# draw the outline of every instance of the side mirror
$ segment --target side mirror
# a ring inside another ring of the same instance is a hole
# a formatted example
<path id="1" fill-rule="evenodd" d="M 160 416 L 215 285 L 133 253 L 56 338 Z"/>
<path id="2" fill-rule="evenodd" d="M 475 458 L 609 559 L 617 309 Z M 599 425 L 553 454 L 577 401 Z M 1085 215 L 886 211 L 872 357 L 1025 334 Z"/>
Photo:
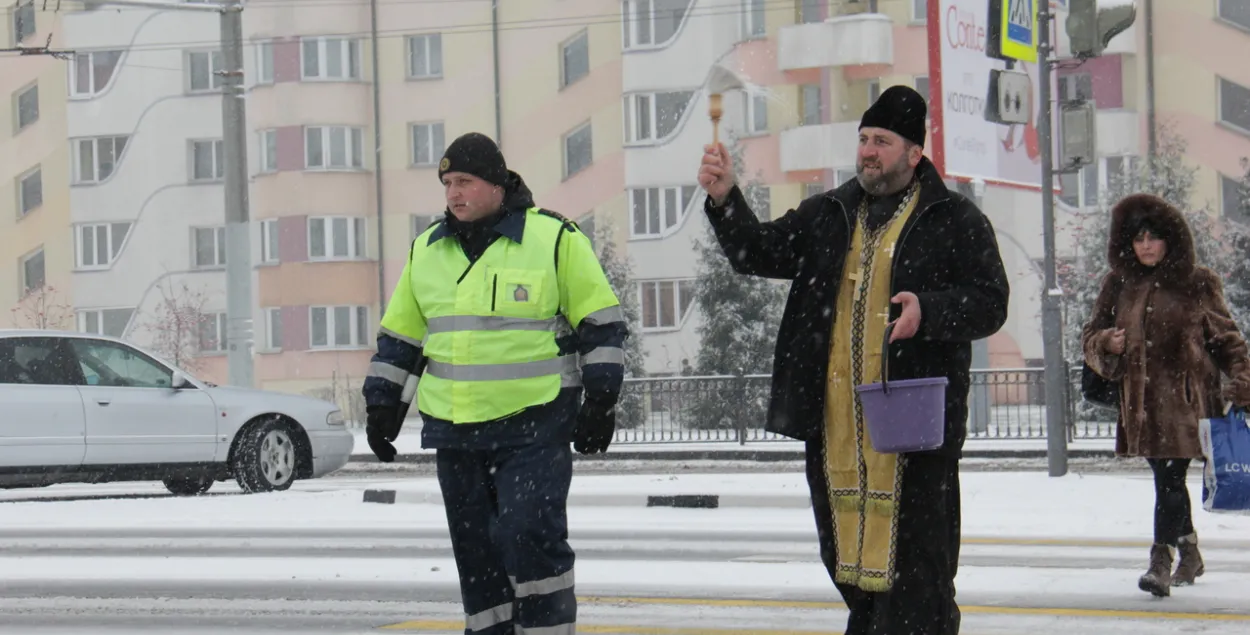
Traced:
<path id="1" fill-rule="evenodd" d="M 175 390 L 181 390 L 190 387 L 190 381 L 180 372 L 174 372 L 171 381 L 171 387 Z"/>

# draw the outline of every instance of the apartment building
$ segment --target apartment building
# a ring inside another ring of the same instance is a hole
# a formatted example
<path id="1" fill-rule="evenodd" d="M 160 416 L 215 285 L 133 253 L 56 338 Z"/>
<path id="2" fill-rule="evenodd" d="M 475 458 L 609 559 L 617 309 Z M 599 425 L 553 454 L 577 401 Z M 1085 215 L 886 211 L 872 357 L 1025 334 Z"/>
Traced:
<path id="1" fill-rule="evenodd" d="M 885 87 L 902 83 L 929 94 L 929 8 L 923 0 L 618 0 L 440 3 L 436 12 L 419 3 L 369 3 L 363 0 L 300 6 L 274 2 L 247 5 L 244 15 L 250 206 L 253 227 L 255 379 L 258 386 L 301 393 L 334 385 L 342 396 L 356 389 L 366 370 L 377 325 L 414 237 L 443 212 L 436 164 L 449 140 L 473 130 L 495 137 L 540 204 L 577 220 L 589 233 L 608 225 L 634 268 L 649 373 L 674 373 L 698 356 L 695 241 L 706 232 L 695 175 L 702 148 L 712 137 L 705 83 L 709 69 L 719 63 L 748 79 L 749 89 L 726 93 L 721 136 L 737 143 L 768 204 L 757 213 L 769 218 L 852 177 L 859 116 Z M 216 14 L 132 7 L 37 12 L 32 33 L 24 6 L 6 9 L 9 42 L 42 42 L 51 31 L 54 44 L 74 52 L 68 61 L 39 56 L 4 59 L 11 132 L 1 135 L 4 201 L 15 213 L 0 213 L 0 243 L 11 261 L 0 278 L 0 298 L 6 308 L 45 280 L 63 292 L 71 327 L 152 343 L 169 308 L 194 308 L 206 318 L 194 337 L 200 373 L 224 381 L 225 298 L 219 25 Z M 1185 45 L 1190 40 L 1220 42 L 1215 51 L 1240 51 L 1250 45 L 1250 15 L 1242 2 L 1154 0 L 1154 37 L 1141 23 L 1115 40 L 1104 56 L 1059 73 L 1058 95 L 1097 101 L 1100 162 L 1065 180 L 1060 209 L 1095 200 L 1110 176 L 1148 151 L 1148 120 L 1174 119 L 1200 169 L 1199 188 L 1216 210 L 1225 209 L 1240 156 L 1250 155 L 1250 121 L 1245 121 L 1250 79 L 1233 55 Z M 978 198 L 997 229 L 1014 290 L 1008 325 L 990 341 L 980 363 L 1017 366 L 1040 361 L 1040 197 L 1035 187 L 950 181 L 951 186 Z M 1153 50 L 1153 83 L 1144 80 Z"/>
<path id="2" fill-rule="evenodd" d="M 72 327 L 72 299 L 69 292 L 73 248 L 68 230 L 70 209 L 68 186 L 70 158 L 65 142 L 66 122 L 66 62 L 49 55 L 21 55 L 0 52 L 0 96 L 0 213 L 0 251 L 4 260 L 0 267 L 0 327 Z M 41 11 L 28 0 L 20 3 L 9 1 L 0 4 L 5 26 L 0 37 L 0 48 L 43 47 L 51 41 L 51 48 L 58 51 L 62 44 L 59 15 Z"/>
<path id="3" fill-rule="evenodd" d="M 68 65 L 67 143 L 71 158 L 69 193 L 71 213 L 73 301 L 77 330 L 127 338 L 213 380 L 224 380 L 225 320 L 225 260 L 220 78 L 212 73 L 220 68 L 218 17 L 215 13 L 93 6 L 63 16 L 63 42 L 75 52 Z"/>
<path id="4" fill-rule="evenodd" d="M 1084 168 L 1079 175 L 1064 176 L 1064 197 L 1069 205 L 1097 206 L 1101 193 L 1125 170 L 1133 169 L 1151 147 L 1151 122 L 1168 127 L 1187 143 L 1186 157 L 1197 170 L 1193 204 L 1206 206 L 1214 213 L 1239 217 L 1236 202 L 1237 181 L 1246 173 L 1239 161 L 1250 156 L 1250 69 L 1242 62 L 1250 56 L 1250 3 L 1245 0 L 1155 0 L 1139 3 L 1139 16 L 1134 26 L 1113 40 L 1106 53 L 1075 68 L 1061 70 L 1058 87 L 1060 99 L 1092 99 L 1097 107 L 1099 163 Z M 1146 29 L 1148 19 L 1155 28 Z"/>
<path id="5" fill-rule="evenodd" d="M 294 13 L 280 5 L 252 5 L 245 18 L 245 31 L 256 51 L 255 80 L 249 95 L 248 116 L 256 138 L 252 207 L 259 243 L 256 377 L 259 383 L 280 390 L 305 391 L 331 383 L 348 393 L 364 378 L 380 314 L 400 275 L 413 237 L 441 215 L 445 205 L 436 167 L 448 142 L 462 134 L 477 130 L 498 139 L 513 169 L 523 176 L 539 203 L 593 228 L 596 217 L 619 217 L 622 197 L 619 115 L 620 47 L 613 26 L 579 18 L 615 10 L 614 0 L 578 3 L 549 2 L 502 4 L 493 10 L 490 2 L 440 3 L 438 12 L 407 3 L 378 3 L 377 21 L 386 29 L 372 33 L 368 3 L 330 3 Z"/>

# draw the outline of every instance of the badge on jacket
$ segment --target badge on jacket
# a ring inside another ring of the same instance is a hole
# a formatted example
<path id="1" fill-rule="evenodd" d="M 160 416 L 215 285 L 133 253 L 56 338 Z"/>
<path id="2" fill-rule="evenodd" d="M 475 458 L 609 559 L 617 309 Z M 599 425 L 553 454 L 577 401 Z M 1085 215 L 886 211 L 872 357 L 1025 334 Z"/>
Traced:
<path id="1" fill-rule="evenodd" d="M 517 284 L 513 294 L 514 301 L 519 303 L 528 302 L 528 291 L 524 285 Z"/>

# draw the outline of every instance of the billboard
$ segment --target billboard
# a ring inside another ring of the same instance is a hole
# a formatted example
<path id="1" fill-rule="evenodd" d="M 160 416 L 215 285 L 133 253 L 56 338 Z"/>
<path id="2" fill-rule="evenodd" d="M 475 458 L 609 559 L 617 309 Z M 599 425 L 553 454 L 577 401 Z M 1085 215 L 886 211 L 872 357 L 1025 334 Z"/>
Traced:
<path id="1" fill-rule="evenodd" d="M 932 100 L 933 137 L 938 147 L 934 157 L 938 168 L 949 178 L 977 178 L 990 182 L 1016 185 L 1040 189 L 1041 177 L 1040 148 L 1037 127 L 1040 106 L 1038 64 L 1029 62 L 1015 62 L 1014 70 L 1027 73 L 1031 79 L 1028 110 L 1029 122 L 1021 125 L 1000 125 L 986 121 L 984 117 L 991 69 L 1006 69 L 1006 62 L 987 57 L 992 20 L 999 20 L 1003 16 L 990 16 L 988 0 L 938 0 L 930 4 L 929 28 L 931 84 L 935 90 Z M 1057 83 L 1052 76 L 1052 95 Z"/>

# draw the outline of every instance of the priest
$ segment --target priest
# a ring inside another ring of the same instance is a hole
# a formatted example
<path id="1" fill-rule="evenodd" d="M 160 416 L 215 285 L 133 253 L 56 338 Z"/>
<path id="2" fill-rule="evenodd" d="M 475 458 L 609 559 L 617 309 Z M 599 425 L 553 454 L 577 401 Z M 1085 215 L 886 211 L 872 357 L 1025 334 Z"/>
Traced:
<path id="1" fill-rule="evenodd" d="M 734 167 L 723 145 L 706 146 L 697 180 L 707 193 L 705 212 L 721 247 L 737 273 L 792 281 L 777 339 L 766 430 L 806 442 L 807 471 L 822 560 L 850 611 L 846 635 L 956 635 L 960 621 L 954 586 L 960 546 L 959 462 L 966 434 L 972 341 L 992 336 L 1004 324 L 1008 310 L 1009 286 L 992 225 L 972 200 L 950 190 L 924 153 L 926 110 L 925 99 L 908 86 L 893 86 L 861 116 L 855 177 L 830 191 L 810 197 L 772 222 L 760 222 L 734 180 Z M 937 450 L 887 455 L 874 450 L 854 385 L 880 382 L 887 331 L 888 380 L 945 376 L 944 441 Z"/>

